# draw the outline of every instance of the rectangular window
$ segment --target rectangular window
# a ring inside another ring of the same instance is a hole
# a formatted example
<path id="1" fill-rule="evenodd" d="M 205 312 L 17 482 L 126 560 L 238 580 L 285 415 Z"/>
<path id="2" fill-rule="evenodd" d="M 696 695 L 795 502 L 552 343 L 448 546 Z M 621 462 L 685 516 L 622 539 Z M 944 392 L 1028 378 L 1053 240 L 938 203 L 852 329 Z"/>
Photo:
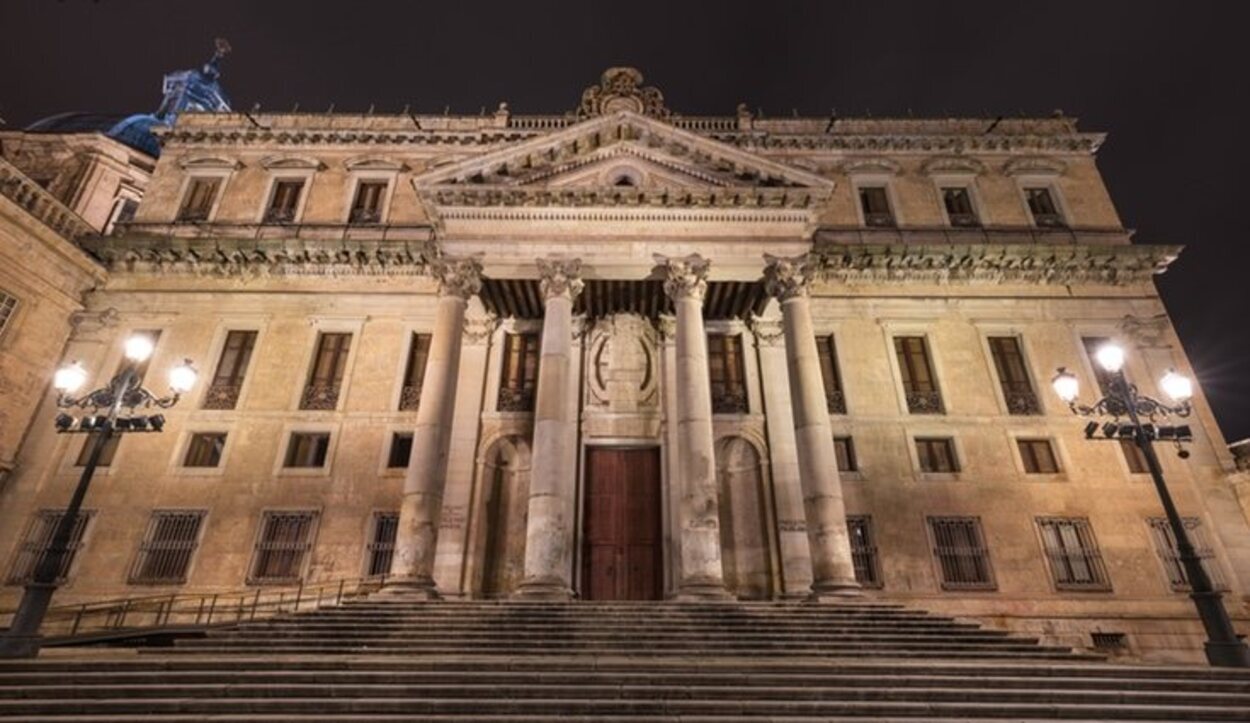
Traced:
<path id="1" fill-rule="evenodd" d="M 182 466 L 197 468 L 215 468 L 220 464 L 226 441 L 227 434 L 223 432 L 209 432 L 191 434 Z"/>
<path id="2" fill-rule="evenodd" d="M 399 520 L 399 514 L 395 512 L 375 512 L 372 519 L 371 532 L 366 551 L 367 557 L 365 575 L 371 577 L 389 575 L 393 558 L 397 535 Z"/>
<path id="3" fill-rule="evenodd" d="M 1119 439 L 1118 442 L 1130 472 L 1133 474 L 1145 474 L 1149 473 L 1149 468 L 1145 455 L 1137 444 L 1135 440 L 1131 439 Z"/>
<path id="4" fill-rule="evenodd" d="M 927 518 L 933 550 L 940 574 L 942 588 L 949 590 L 992 590 L 996 588 L 988 551 L 984 539 L 979 518 L 971 517 L 931 517 Z"/>
<path id="5" fill-rule="evenodd" d="M 884 186 L 865 186 L 858 189 L 859 197 L 865 225 L 871 227 L 895 227 L 895 221 L 889 201 L 887 190 Z"/>
<path id="6" fill-rule="evenodd" d="M 14 317 L 17 306 L 17 298 L 3 291 L 0 291 L 0 336 L 2 336 L 11 321 Z"/>
<path id="7" fill-rule="evenodd" d="M 503 351 L 503 372 L 497 406 L 500 411 L 533 411 L 537 380 L 539 357 L 539 335 L 534 333 L 510 333 L 505 336 Z"/>
<path id="8" fill-rule="evenodd" d="M 949 438 L 916 438 L 915 442 L 920 471 L 926 473 L 956 473 L 960 470 L 953 440 Z"/>
<path id="9" fill-rule="evenodd" d="M 1082 343 L 1099 389 L 1103 396 L 1109 395 L 1111 383 L 1114 378 L 1113 374 L 1107 371 L 1097 362 L 1096 355 L 1097 350 L 1111 341 L 1108 337 L 1082 337 Z"/>
<path id="10" fill-rule="evenodd" d="M 64 510 L 43 509 L 35 514 L 19 547 L 7 580 L 10 585 L 25 584 L 31 582 L 40 563 L 49 554 L 56 529 L 65 514 Z M 87 528 L 94 514 L 93 510 L 81 510 L 72 529 L 67 547 L 56 576 L 56 581 L 61 584 L 67 577 L 77 553 L 82 546 Z"/>
<path id="11" fill-rule="evenodd" d="M 1018 439 L 1017 444 L 1026 474 L 1055 474 L 1061 471 L 1050 440 L 1046 439 Z"/>
<path id="12" fill-rule="evenodd" d="M 1029 377 L 1019 339 L 1014 336 L 994 336 L 987 339 L 1008 412 L 1013 415 L 1032 415 L 1041 414 L 1040 404 Z"/>
<path id="13" fill-rule="evenodd" d="M 206 514 L 206 510 L 155 510 L 152 514 L 129 582 L 133 584 L 185 584 L 189 566 L 198 544 L 201 525 Z"/>
<path id="14" fill-rule="evenodd" d="M 256 543 L 248 580 L 249 584 L 282 583 L 298 582 L 302 578 L 307 554 L 312 546 L 318 515 L 315 511 L 285 511 L 281 512 L 265 512 L 262 517 L 260 534 Z"/>
<path id="15" fill-rule="evenodd" d="M 872 529 L 871 518 L 867 516 L 847 516 L 847 521 L 855 578 L 865 588 L 881 588 L 883 583 L 880 572 L 875 536 Z"/>
<path id="16" fill-rule="evenodd" d="M 222 180 L 218 177 L 198 177 L 190 180 L 176 220 L 182 222 L 200 222 L 207 221 L 214 205 Z"/>
<path id="17" fill-rule="evenodd" d="M 424 376 L 432 340 L 431 334 L 412 333 L 410 342 L 399 406 L 400 411 L 413 411 L 418 410 Z"/>
<path id="18" fill-rule="evenodd" d="M 264 223 L 291 223 L 295 221 L 301 196 L 305 183 L 304 179 L 282 179 L 274 183 L 271 199 L 264 215 Z"/>
<path id="19" fill-rule="evenodd" d="M 1175 536 L 1166 518 L 1156 517 L 1148 520 L 1156 550 L 1164 566 L 1170 586 L 1176 591 L 1187 591 L 1191 589 L 1189 577 L 1181 561 Z M 1214 588 L 1225 591 L 1229 589 L 1216 561 L 1214 553 L 1207 542 L 1199 519 L 1195 517 L 1187 517 L 1182 520 L 1186 534 Z"/>
<path id="20" fill-rule="evenodd" d="M 121 434 L 114 433 L 105 444 L 97 463 L 98 467 L 106 468 L 111 466 L 121 440 Z M 85 467 L 99 434 L 98 432 L 91 432 L 86 437 L 76 460 L 75 465 L 79 467 Z"/>
<path id="21" fill-rule="evenodd" d="M 838 472 L 854 472 L 858 470 L 853 442 L 851 436 L 834 436 L 834 445 Z"/>
<path id="22" fill-rule="evenodd" d="M 836 345 L 833 335 L 823 335 L 817 337 L 817 347 L 826 397 L 828 411 L 832 414 L 846 414 L 845 398 L 838 366 Z"/>
<path id="23" fill-rule="evenodd" d="M 941 191 L 944 205 L 950 224 L 956 227 L 977 227 L 981 225 L 974 209 L 969 191 L 966 187 L 943 187 Z"/>
<path id="24" fill-rule="evenodd" d="M 349 223 L 356 224 L 369 224 L 382 222 L 381 215 L 383 201 L 387 190 L 388 182 L 384 181 L 360 181 L 357 186 L 350 212 Z"/>
<path id="25" fill-rule="evenodd" d="M 1040 227 L 1061 227 L 1065 226 L 1064 220 L 1056 204 L 1050 188 L 1044 187 L 1029 187 L 1024 189 L 1029 210 L 1036 225 Z"/>
<path id="26" fill-rule="evenodd" d="M 1098 590 L 1110 590 L 1109 579 L 1098 547 L 1087 518 L 1037 518 L 1045 553 L 1057 589 Z"/>
<path id="27" fill-rule="evenodd" d="M 921 336 L 900 336 L 893 339 L 906 400 L 909 412 L 916 414 L 944 414 L 944 407 L 933 370 L 925 337 Z"/>
<path id="28" fill-rule="evenodd" d="M 327 432 L 296 432 L 291 434 L 284 462 L 284 466 L 288 468 L 320 468 L 325 467 L 331 435 Z"/>
<path id="29" fill-rule="evenodd" d="M 713 412 L 719 414 L 744 414 L 748 412 L 748 402 L 745 377 L 742 336 L 735 334 L 707 334 L 707 341 L 710 388 Z"/>
<path id="30" fill-rule="evenodd" d="M 302 396 L 300 408 L 310 410 L 333 410 L 337 408 L 340 395 L 342 382 L 352 341 L 352 333 L 335 333 L 323 332 L 318 335 L 317 345 L 309 375 L 309 379 Z"/>
<path id="31" fill-rule="evenodd" d="M 257 337 L 257 332 L 249 330 L 231 330 L 227 334 L 212 381 L 207 391 L 203 405 L 204 409 L 234 409 L 237 405 L 246 372 L 248 368 Z"/>
<path id="32" fill-rule="evenodd" d="M 392 437 L 388 455 L 388 468 L 406 468 L 409 464 L 414 436 L 412 432 L 394 432 Z"/>

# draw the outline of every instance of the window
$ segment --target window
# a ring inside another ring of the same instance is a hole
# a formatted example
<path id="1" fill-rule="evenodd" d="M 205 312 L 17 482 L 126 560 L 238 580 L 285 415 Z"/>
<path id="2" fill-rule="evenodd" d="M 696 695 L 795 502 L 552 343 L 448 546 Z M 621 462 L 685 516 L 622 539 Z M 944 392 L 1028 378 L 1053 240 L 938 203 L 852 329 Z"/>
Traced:
<path id="1" fill-rule="evenodd" d="M 191 435 L 183 462 L 183 466 L 197 468 L 215 468 L 220 464 L 226 441 L 227 434 L 223 432 L 210 432 L 208 433 L 195 433 Z"/>
<path id="2" fill-rule="evenodd" d="M 132 198 L 125 198 L 120 200 L 116 213 L 113 220 L 113 224 L 127 223 L 133 220 L 139 207 L 139 201 Z"/>
<path id="3" fill-rule="evenodd" d="M 344 374 L 353 335 L 349 333 L 331 333 L 323 332 L 318 335 L 317 345 L 308 381 L 301 399 L 300 409 L 313 410 L 333 410 L 337 408 Z"/>
<path id="4" fill-rule="evenodd" d="M 291 512 L 265 512 L 262 517 L 260 534 L 256 543 L 248 582 L 252 584 L 297 582 L 302 578 L 305 559 L 311 547 L 318 516 L 316 511 L 295 511 Z"/>
<path id="5" fill-rule="evenodd" d="M 369 577 L 389 575 L 393 558 L 399 522 L 399 514 L 395 512 L 375 512 L 372 519 L 370 539 L 366 547 L 367 557 L 365 575 Z"/>
<path id="6" fill-rule="evenodd" d="M 361 181 L 357 185 L 349 216 L 349 223 L 356 224 L 362 224 L 379 223 L 382 219 L 382 206 L 388 185 L 387 181 Z"/>
<path id="7" fill-rule="evenodd" d="M 1181 561 L 1176 539 L 1166 518 L 1156 517 L 1148 520 L 1157 553 L 1162 561 L 1171 588 L 1176 591 L 1190 591 L 1189 577 Z M 1228 590 L 1228 586 L 1216 562 L 1213 550 L 1208 546 L 1199 518 L 1187 517 L 1182 520 L 1186 534 L 1213 587 L 1218 590 Z"/>
<path id="8" fill-rule="evenodd" d="M 1017 445 L 1025 471 L 1029 474 L 1055 474 L 1061 471 L 1050 440 L 1044 439 L 1017 439 Z"/>
<path id="9" fill-rule="evenodd" d="M 1013 415 L 1032 415 L 1041 414 L 1040 403 L 1029 378 L 1019 338 L 1013 336 L 994 336 L 987 339 L 1008 412 Z"/>
<path id="10" fill-rule="evenodd" d="M 920 472 L 929 473 L 956 473 L 960 470 L 953 441 L 949 438 L 916 438 L 915 442 Z"/>
<path id="11" fill-rule="evenodd" d="M 858 189 L 859 197 L 865 225 L 872 227 L 895 227 L 895 220 L 889 202 L 887 190 L 884 186 L 865 186 Z"/>
<path id="12" fill-rule="evenodd" d="M 846 409 L 845 397 L 839 373 L 835 340 L 832 335 L 817 336 L 817 348 L 827 402 L 827 408 L 830 414 L 846 414 Z"/>
<path id="13" fill-rule="evenodd" d="M 275 181 L 270 201 L 263 218 L 263 223 L 290 223 L 295 221 L 300 199 L 305 182 L 303 179 L 282 179 Z"/>
<path id="14" fill-rule="evenodd" d="M 1119 445 L 1131 474 L 1145 474 L 1149 473 L 1149 467 L 1144 453 L 1140 448 L 1134 439 L 1118 439 Z"/>
<path id="15" fill-rule="evenodd" d="M 399 409 L 403 411 L 413 411 L 418 410 L 424 376 L 433 335 L 427 334 L 413 333 L 411 337 L 399 405 Z"/>
<path id="16" fill-rule="evenodd" d="M 325 466 L 329 447 L 330 437 L 329 432 L 296 432 L 291 434 L 285 457 L 284 466 L 288 468 L 320 468 Z"/>
<path id="17" fill-rule="evenodd" d="M 748 403 L 745 379 L 742 336 L 735 334 L 707 334 L 709 375 L 712 411 L 718 414 L 743 414 L 748 412 Z"/>
<path id="18" fill-rule="evenodd" d="M 1105 566 L 1087 518 L 1038 518 L 1037 523 L 1040 530 L 1045 554 L 1057 589 L 1100 590 L 1111 590 Z"/>
<path id="19" fill-rule="evenodd" d="M 1028 207 L 1035 224 L 1040 227 L 1061 227 L 1066 226 L 1049 187 L 1040 186 L 1038 187 L 1026 187 L 1024 191 Z"/>
<path id="20" fill-rule="evenodd" d="M 0 335 L 1 337 L 11 321 L 14 317 L 17 306 L 17 298 L 3 291 L 0 291 Z"/>
<path id="21" fill-rule="evenodd" d="M 121 440 L 121 434 L 113 433 L 105 444 L 97 463 L 98 467 L 110 467 L 113 461 Z M 95 443 L 99 436 L 100 432 L 91 432 L 86 437 L 74 465 L 81 467 L 86 466 Z"/>
<path id="22" fill-rule="evenodd" d="M 388 468 L 406 468 L 409 464 L 414 436 L 412 432 L 395 432 L 392 436 L 391 443 L 388 455 Z"/>
<path id="23" fill-rule="evenodd" d="M 855 578 L 863 587 L 878 588 L 882 586 L 876 545 L 870 516 L 848 516 L 847 521 Z"/>
<path id="24" fill-rule="evenodd" d="M 206 514 L 206 510 L 155 510 L 152 514 L 129 581 L 133 584 L 182 584 L 186 582 L 187 571 L 198 544 L 201 525 Z"/>
<path id="25" fill-rule="evenodd" d="M 992 590 L 996 588 L 988 551 L 984 541 L 979 518 L 971 517 L 929 517 L 928 522 L 933 552 L 937 563 L 943 589 L 954 590 Z"/>
<path id="26" fill-rule="evenodd" d="M 7 580 L 10 585 L 25 584 L 32 581 L 39 565 L 49 553 L 56 530 L 65 514 L 64 510 L 43 509 L 35 514 L 19 547 Z M 63 555 L 56 577 L 58 583 L 64 582 L 68 575 L 78 551 L 82 546 L 86 531 L 94 514 L 93 510 L 81 510 L 71 531 L 65 555 Z"/>
<path id="27" fill-rule="evenodd" d="M 533 411 L 537 380 L 539 357 L 539 335 L 532 333 L 510 333 L 505 336 L 503 351 L 503 372 L 497 406 L 500 411 Z"/>
<path id="28" fill-rule="evenodd" d="M 979 227 L 980 223 L 973 206 L 969 190 L 965 187 L 945 187 L 940 189 L 947 216 L 951 226 L 960 227 Z"/>
<path id="29" fill-rule="evenodd" d="M 848 436 L 834 436 L 834 443 L 837 468 L 839 472 L 854 472 L 858 471 L 857 463 L 852 438 Z"/>
<path id="30" fill-rule="evenodd" d="M 920 336 L 900 336 L 893 339 L 907 405 L 909 412 L 916 414 L 944 414 L 944 408 L 931 363 L 925 337 Z"/>
<path id="31" fill-rule="evenodd" d="M 244 379 L 257 338 L 257 332 L 248 330 L 232 330 L 227 333 L 212 382 L 208 388 L 203 405 L 204 409 L 234 409 L 237 405 Z"/>
<path id="32" fill-rule="evenodd" d="M 1082 337 L 1082 342 L 1091 368 L 1095 377 L 1096 382 L 1102 395 L 1106 396 L 1109 392 L 1114 375 L 1106 370 L 1097 362 L 1096 353 L 1099 348 L 1111 341 L 1108 337 Z"/>
<path id="33" fill-rule="evenodd" d="M 183 201 L 177 216 L 177 222 L 198 222 L 207 221 L 214 205 L 223 179 L 217 177 L 192 177 L 189 182 Z"/>

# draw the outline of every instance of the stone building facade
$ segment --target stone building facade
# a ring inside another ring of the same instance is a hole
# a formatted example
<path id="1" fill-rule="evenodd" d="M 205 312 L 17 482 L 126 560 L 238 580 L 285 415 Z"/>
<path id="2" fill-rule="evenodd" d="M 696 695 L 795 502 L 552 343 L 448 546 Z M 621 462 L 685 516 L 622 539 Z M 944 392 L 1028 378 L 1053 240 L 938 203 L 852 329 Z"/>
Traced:
<path id="1" fill-rule="evenodd" d="M 681 116 L 634 69 L 610 68 L 568 114 L 472 116 L 184 113 L 162 135 L 161 154 L 133 220 L 81 241 L 101 275 L 65 351 L 103 381 L 119 367 L 122 338 L 145 331 L 158 342 L 146 375 L 154 384 L 187 357 L 203 372 L 196 388 L 170 411 L 164 433 L 125 436 L 97 477 L 61 601 L 377 576 L 398 593 L 455 598 L 832 600 L 851 594 L 984 619 L 1080 647 L 1095 633 L 1122 634 L 1130 652 L 1148 657 L 1199 658 L 1202 638 L 1147 474 L 1119 443 L 1087 440 L 1080 423 L 1048 389 L 1056 366 L 1077 371 L 1088 399 L 1099 386 L 1087 349 L 1106 338 L 1129 348 L 1128 376 L 1149 393 L 1169 367 L 1193 375 L 1153 285 L 1179 248 L 1131 244 L 1094 163 L 1103 135 L 1079 131 L 1073 119 L 839 119 Z M 1167 477 L 1240 626 L 1250 585 L 1250 523 L 1233 487 L 1234 464 L 1202 395 L 1196 397 L 1188 459 L 1165 455 Z M 0 496 L 0 554 L 9 554 L 6 582 L 19 582 L 44 512 L 65 504 L 85 437 L 54 433 L 47 405 L 21 452 L 19 472 Z"/>

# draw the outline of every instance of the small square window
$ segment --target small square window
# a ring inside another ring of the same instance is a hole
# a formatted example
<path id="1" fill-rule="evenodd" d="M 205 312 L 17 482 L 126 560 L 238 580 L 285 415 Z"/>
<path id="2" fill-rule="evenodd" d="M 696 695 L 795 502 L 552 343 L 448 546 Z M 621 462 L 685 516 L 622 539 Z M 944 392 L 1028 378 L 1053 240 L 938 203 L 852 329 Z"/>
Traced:
<path id="1" fill-rule="evenodd" d="M 275 182 L 270 201 L 264 216 L 264 223 L 291 223 L 295 221 L 302 193 L 305 183 L 303 179 L 283 179 Z"/>
<path id="2" fill-rule="evenodd" d="M 834 445 L 837 464 L 837 468 L 839 472 L 854 472 L 858 471 L 857 461 L 853 443 L 851 436 L 834 436 Z"/>
<path id="3" fill-rule="evenodd" d="M 1024 189 L 1029 210 L 1036 225 L 1040 227 L 1062 227 L 1066 225 L 1056 203 L 1050 188 L 1043 186 L 1029 187 Z"/>
<path id="4" fill-rule="evenodd" d="M 951 225 L 957 227 L 980 227 L 980 222 L 973 207 L 970 192 L 966 187 L 946 187 L 941 189 L 944 206 Z"/>
<path id="5" fill-rule="evenodd" d="M 1017 444 L 1026 474 L 1055 474 L 1060 472 L 1059 464 L 1050 441 L 1046 439 L 1018 439 Z"/>
<path id="6" fill-rule="evenodd" d="M 884 186 L 864 186 L 859 188 L 859 197 L 865 225 L 872 227 L 895 227 L 895 221 L 889 201 L 887 190 Z"/>
<path id="7" fill-rule="evenodd" d="M 414 435 L 410 432 L 398 432 L 393 433 L 388 457 L 388 469 L 405 468 L 408 466 L 411 454 Z"/>
<path id="8" fill-rule="evenodd" d="M 286 454 L 284 466 L 288 468 L 320 468 L 325 466 L 330 440 L 330 434 L 321 432 L 296 432 L 291 435 Z"/>
<path id="9" fill-rule="evenodd" d="M 209 433 L 195 433 L 191 435 L 182 466 L 198 468 L 215 468 L 220 464 L 226 440 L 227 434 L 222 432 L 213 432 Z"/>
<path id="10" fill-rule="evenodd" d="M 955 473 L 960 471 L 953 440 L 949 438 L 917 438 L 915 442 L 920 470 L 925 473 Z"/>

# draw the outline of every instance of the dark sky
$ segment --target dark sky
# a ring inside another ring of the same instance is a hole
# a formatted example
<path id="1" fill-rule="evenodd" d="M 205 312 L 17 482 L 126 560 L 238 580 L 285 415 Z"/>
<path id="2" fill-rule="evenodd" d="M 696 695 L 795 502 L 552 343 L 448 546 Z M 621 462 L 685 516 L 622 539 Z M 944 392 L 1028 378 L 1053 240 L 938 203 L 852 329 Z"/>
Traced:
<path id="1" fill-rule="evenodd" d="M 419 112 L 473 113 L 507 99 L 517 113 L 561 112 L 574 107 L 581 91 L 608 65 L 636 65 L 663 91 L 670 107 L 685 114 L 730 114 L 740 100 L 771 115 L 804 114 L 942 115 L 1048 114 L 1058 108 L 1081 119 L 1082 129 L 1110 132 L 1099 162 L 1119 211 L 1139 243 L 1185 244 L 1188 248 L 1159 286 L 1228 439 L 1250 437 L 1250 280 L 1246 272 L 1250 244 L 1242 238 L 1240 213 L 1247 208 L 1246 72 L 1248 68 L 1243 18 L 1228 16 L 1239 3 L 1161 2 L 758 2 L 483 2 L 479 0 L 177 2 L 6 0 L 0 8 L 0 115 L 12 128 L 66 110 L 134 112 L 156 108 L 161 73 L 198 64 L 210 54 L 213 36 L 227 36 L 236 50 L 225 62 L 224 84 L 237 108 L 311 109 L 398 110 L 408 103 Z"/>

